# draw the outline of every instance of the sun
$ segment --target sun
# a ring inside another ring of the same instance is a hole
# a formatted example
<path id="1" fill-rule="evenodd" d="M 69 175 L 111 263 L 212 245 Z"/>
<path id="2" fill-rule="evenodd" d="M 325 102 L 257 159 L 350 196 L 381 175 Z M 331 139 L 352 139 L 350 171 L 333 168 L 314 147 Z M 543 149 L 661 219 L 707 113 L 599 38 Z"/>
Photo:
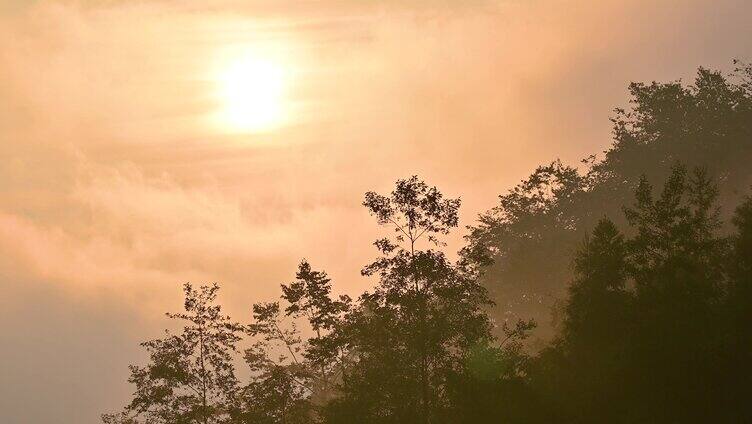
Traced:
<path id="1" fill-rule="evenodd" d="M 217 85 L 220 108 L 218 118 L 222 127 L 233 132 L 260 132 L 272 130 L 278 127 L 283 123 L 285 116 L 285 93 L 287 86 L 287 76 L 284 67 L 274 61 L 262 58 L 249 53 L 245 53 L 229 61 L 219 70 L 217 78 Z"/>

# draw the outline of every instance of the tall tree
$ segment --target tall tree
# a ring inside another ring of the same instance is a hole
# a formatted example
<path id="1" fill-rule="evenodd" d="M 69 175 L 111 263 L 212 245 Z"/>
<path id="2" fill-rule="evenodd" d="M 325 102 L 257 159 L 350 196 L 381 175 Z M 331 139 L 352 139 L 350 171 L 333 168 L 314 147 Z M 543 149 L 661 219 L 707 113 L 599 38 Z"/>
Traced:
<path id="1" fill-rule="evenodd" d="M 331 281 L 326 272 L 314 270 L 308 262 L 304 260 L 300 263 L 296 276 L 296 280 L 288 285 L 282 285 L 282 297 L 287 303 L 285 314 L 294 319 L 303 319 L 314 334 L 306 340 L 304 355 L 313 377 L 314 394 L 317 402 L 323 402 L 333 394 L 331 384 L 336 379 L 340 377 L 347 357 L 347 353 L 342 335 L 337 331 L 340 327 L 344 316 L 351 307 L 351 297 L 342 294 L 336 299 L 332 294 Z"/>
<path id="2" fill-rule="evenodd" d="M 727 325 L 731 328 L 726 348 L 727 356 L 722 358 L 716 366 L 725 371 L 725 380 L 721 391 L 726 402 L 721 404 L 729 413 L 730 421 L 739 422 L 752 422 L 752 408 L 739 408 L 738 405 L 746 405 L 748 401 L 746 387 L 752 379 L 752 322 L 752 197 L 748 197 L 737 207 L 733 220 L 737 232 L 732 239 L 732 249 L 729 271 L 731 281 L 726 298 L 725 311 L 728 317 Z"/>
<path id="3" fill-rule="evenodd" d="M 465 263 L 454 264 L 440 251 L 433 248 L 444 246 L 441 237 L 457 226 L 460 199 L 445 199 L 440 191 L 417 178 L 398 181 L 390 196 L 385 196 L 372 192 L 366 194 L 364 205 L 377 219 L 378 223 L 390 227 L 393 235 L 374 242 L 381 256 L 362 270 L 363 275 L 379 277 L 375 290 L 361 295 L 359 307 L 349 315 L 346 329 L 349 345 L 356 358 L 342 385 L 342 396 L 328 409 L 330 422 L 350 422 L 355 419 L 360 422 L 440 422 L 443 411 L 447 409 L 446 385 L 449 374 L 460 368 L 465 354 L 470 347 L 490 339 L 490 322 L 484 310 L 490 303 L 485 290 L 477 283 L 477 271 Z"/>
<path id="4" fill-rule="evenodd" d="M 295 323 L 283 323 L 279 301 L 253 304 L 253 323 L 248 326 L 248 334 L 254 339 L 254 343 L 245 350 L 244 358 L 252 373 L 250 381 L 243 391 L 243 423 L 296 424 L 308 422 L 311 410 L 308 400 L 311 393 L 311 378 L 308 368 L 302 357 L 303 342 Z"/>
<path id="5" fill-rule="evenodd" d="M 186 323 L 181 333 L 177 335 L 167 331 L 165 337 L 141 343 L 149 353 L 150 361 L 146 366 L 131 366 L 130 382 L 137 387 L 132 400 L 123 413 L 103 416 L 105 422 L 172 424 L 217 424 L 235 422 L 231 419 L 238 409 L 238 384 L 233 363 L 233 357 L 244 328 L 221 313 L 221 307 L 214 303 L 219 289 L 217 285 L 203 286 L 196 289 L 190 284 L 184 284 L 184 313 L 168 313 L 167 317 Z"/>
<path id="6" fill-rule="evenodd" d="M 628 271 L 626 241 L 612 221 L 604 218 L 598 224 L 579 249 L 573 260 L 574 279 L 569 288 L 569 295 L 564 308 L 562 329 L 555 342 L 540 353 L 534 368 L 533 379 L 548 401 L 554 403 L 561 422 L 613 422 L 615 418 L 624 415 L 629 406 L 623 399 L 625 367 L 624 354 L 631 332 L 633 296 L 627 287 Z"/>
<path id="7" fill-rule="evenodd" d="M 334 396 L 333 383 L 341 378 L 347 355 L 341 334 L 337 332 L 344 315 L 349 309 L 351 301 L 348 296 L 332 297 L 331 281 L 326 272 L 314 270 L 305 259 L 299 265 L 295 282 L 281 286 L 284 308 L 280 302 L 260 303 L 253 306 L 253 323 L 248 326 L 248 333 L 256 341 L 245 353 L 245 359 L 252 372 L 252 379 L 244 391 L 245 407 L 243 417 L 249 422 L 289 424 L 311 422 L 318 416 L 318 408 Z M 303 331 L 298 330 L 300 326 L 306 326 Z M 312 334 L 304 338 L 303 332 Z"/>
<path id="8" fill-rule="evenodd" d="M 726 267 L 728 251 L 726 239 L 718 234 L 720 225 L 714 184 L 705 171 L 697 169 L 690 175 L 684 166 L 674 166 L 658 196 L 644 177 L 637 186 L 634 204 L 624 210 L 633 236 L 625 239 L 608 219 L 601 221 L 574 259 L 574 277 L 564 312 L 562 332 L 554 344 L 542 352 L 535 365 L 534 382 L 563 417 L 561 422 L 729 422 L 729 412 L 739 410 L 738 404 L 732 406 L 722 391 L 710 387 L 723 387 L 725 382 L 724 359 L 730 326 L 723 319 L 722 311 L 727 277 Z"/>
<path id="9" fill-rule="evenodd" d="M 626 394 L 633 403 L 632 413 L 635 420 L 688 421 L 718 419 L 720 410 L 714 406 L 721 398 L 707 388 L 720 385 L 723 381 L 717 366 L 723 347 L 725 328 L 720 311 L 726 282 L 725 259 L 728 250 L 726 240 L 719 233 L 720 226 L 716 185 L 705 170 L 697 167 L 690 175 L 684 166 L 673 167 L 660 194 L 656 196 L 644 177 L 637 187 L 634 206 L 625 209 L 626 218 L 635 230 L 635 236 L 628 242 L 629 271 L 635 290 L 633 330 L 625 356 L 630 368 L 629 385 L 632 391 Z"/>

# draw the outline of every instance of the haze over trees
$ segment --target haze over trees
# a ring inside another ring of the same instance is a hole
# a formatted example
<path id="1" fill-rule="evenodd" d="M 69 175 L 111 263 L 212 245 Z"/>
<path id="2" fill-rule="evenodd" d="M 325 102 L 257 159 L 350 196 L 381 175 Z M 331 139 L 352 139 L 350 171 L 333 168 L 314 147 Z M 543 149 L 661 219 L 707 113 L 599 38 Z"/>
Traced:
<path id="1" fill-rule="evenodd" d="M 616 109 L 613 118 L 613 144 L 601 157 L 590 156 L 578 167 L 565 164 L 557 160 L 539 167 L 528 177 L 508 192 L 499 196 L 499 205 L 481 215 L 467 236 L 466 257 L 473 258 L 483 251 L 493 263 L 484 272 L 484 282 L 498 306 L 493 314 L 497 319 L 518 318 L 535 318 L 539 326 L 536 335 L 539 348 L 555 336 L 555 324 L 562 322 L 550 313 L 565 302 L 567 284 L 573 278 L 571 260 L 580 242 L 605 215 L 621 228 L 628 224 L 621 208 L 632 203 L 635 190 L 642 179 L 660 186 L 669 176 L 672 168 L 677 162 L 689 168 L 702 167 L 717 185 L 725 232 L 730 230 L 730 217 L 741 198 L 747 194 L 752 181 L 749 165 L 752 154 L 752 71 L 749 66 L 737 62 L 737 69 L 730 78 L 716 72 L 700 68 L 693 84 L 685 85 L 680 81 L 665 83 L 633 83 L 629 86 L 631 108 Z"/>
<path id="2" fill-rule="evenodd" d="M 592 156 L 578 168 L 556 161 L 544 166 L 499 199 L 499 206 L 480 216 L 456 262 L 448 259 L 442 238 L 457 227 L 460 203 L 416 177 L 399 180 L 391 194 L 366 193 L 363 204 L 389 235 L 374 242 L 378 256 L 361 271 L 375 286 L 356 298 L 333 295 L 330 277 L 302 260 L 293 283 L 282 285 L 280 300 L 252 305 L 252 322 L 242 323 L 223 315 L 216 301 L 218 286 L 185 286 L 185 313 L 167 315 L 185 323 L 184 331 L 142 344 L 149 354 L 148 365 L 130 367 L 134 397 L 122 412 L 103 416 L 104 423 L 584 423 L 751 422 L 752 414 L 746 387 L 752 379 L 752 176 L 752 68 L 741 65 L 732 78 L 700 68 L 695 83 L 631 84 L 632 108 L 614 112 L 614 143 L 601 159 Z"/>

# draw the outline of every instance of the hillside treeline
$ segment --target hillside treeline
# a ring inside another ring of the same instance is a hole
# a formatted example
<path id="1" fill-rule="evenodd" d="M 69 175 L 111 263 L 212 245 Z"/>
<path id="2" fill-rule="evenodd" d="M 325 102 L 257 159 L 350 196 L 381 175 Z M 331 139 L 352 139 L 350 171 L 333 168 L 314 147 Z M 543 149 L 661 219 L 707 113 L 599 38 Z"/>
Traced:
<path id="1" fill-rule="evenodd" d="M 614 113 L 614 143 L 602 158 L 590 158 L 577 168 L 556 161 L 539 169 L 501 198 L 498 206 L 480 217 L 457 261 L 448 259 L 443 238 L 457 227 L 460 202 L 416 177 L 398 181 L 391 194 L 366 193 L 363 205 L 389 233 L 373 243 L 378 256 L 361 271 L 376 284 L 356 298 L 334 295 L 328 275 L 302 260 L 293 282 L 281 285 L 279 300 L 252 305 L 251 322 L 239 322 L 223 314 L 215 298 L 220 287 L 184 285 L 185 311 L 167 316 L 185 323 L 182 330 L 142 344 L 150 356 L 147 364 L 131 366 L 132 401 L 120 412 L 103 416 L 104 423 L 286 423 L 668 423 L 703 422 L 736 423 L 752 421 L 746 386 L 752 381 L 752 207 L 749 162 L 752 157 L 752 68 L 741 66 L 731 78 L 701 68 L 693 85 L 678 83 L 631 84 L 632 106 Z"/>

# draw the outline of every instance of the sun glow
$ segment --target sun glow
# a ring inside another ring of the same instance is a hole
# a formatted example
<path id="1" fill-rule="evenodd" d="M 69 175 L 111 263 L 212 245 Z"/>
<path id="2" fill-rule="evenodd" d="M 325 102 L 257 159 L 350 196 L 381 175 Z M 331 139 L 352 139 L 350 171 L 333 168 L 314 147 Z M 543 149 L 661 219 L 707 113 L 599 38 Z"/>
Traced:
<path id="1" fill-rule="evenodd" d="M 224 129 L 236 132 L 260 132 L 272 130 L 280 126 L 285 121 L 285 93 L 288 83 L 285 68 L 274 61 L 262 58 L 249 53 L 245 53 L 229 61 L 218 73 L 217 81 L 220 110 L 218 115 L 219 123 Z"/>

